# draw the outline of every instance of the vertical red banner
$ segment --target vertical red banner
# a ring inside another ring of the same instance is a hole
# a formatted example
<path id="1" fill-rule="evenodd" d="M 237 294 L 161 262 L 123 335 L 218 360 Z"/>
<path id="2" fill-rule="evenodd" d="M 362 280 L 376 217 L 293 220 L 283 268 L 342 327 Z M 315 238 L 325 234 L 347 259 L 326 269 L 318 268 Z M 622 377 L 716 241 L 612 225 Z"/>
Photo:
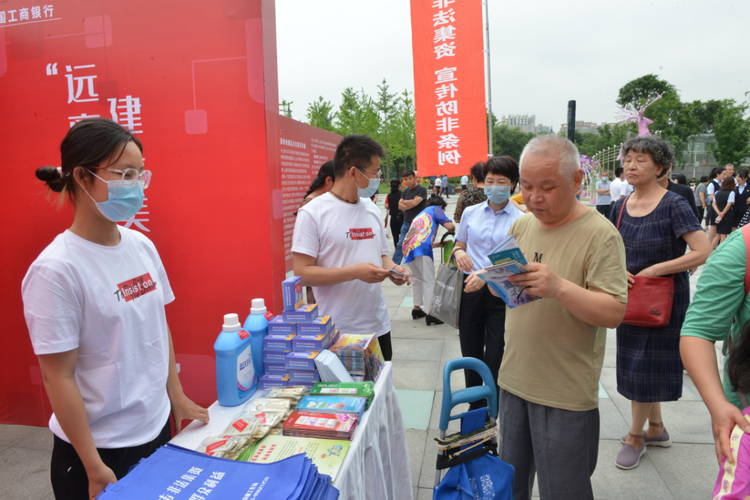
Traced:
<path id="1" fill-rule="evenodd" d="M 480 0 L 411 0 L 412 35 L 415 89 L 417 168 L 420 176 L 444 174 L 451 176 L 465 175 L 473 163 L 487 159 L 487 120 L 485 100 L 482 7 Z"/>

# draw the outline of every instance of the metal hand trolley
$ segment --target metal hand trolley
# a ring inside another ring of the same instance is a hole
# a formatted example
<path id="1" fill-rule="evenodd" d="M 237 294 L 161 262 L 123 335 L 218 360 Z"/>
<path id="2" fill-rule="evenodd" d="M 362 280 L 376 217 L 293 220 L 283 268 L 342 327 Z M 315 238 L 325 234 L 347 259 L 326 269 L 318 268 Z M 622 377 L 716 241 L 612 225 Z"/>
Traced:
<path id="1" fill-rule="evenodd" d="M 496 423 L 498 411 L 497 394 L 494 381 L 487 365 L 479 359 L 466 357 L 451 360 L 446 363 L 443 374 L 443 394 L 439 425 L 438 452 L 433 496 L 433 500 L 512 500 L 513 475 L 514 471 L 513 467 L 503 462 L 497 457 L 498 437 L 498 429 Z M 451 391 L 450 378 L 452 372 L 461 369 L 472 369 L 482 376 L 485 385 Z M 487 398 L 488 407 L 469 411 L 451 416 L 451 411 L 456 405 L 475 402 Z M 446 435 L 450 420 L 461 420 L 461 430 L 458 434 Z M 444 478 L 442 472 L 449 469 Z"/>

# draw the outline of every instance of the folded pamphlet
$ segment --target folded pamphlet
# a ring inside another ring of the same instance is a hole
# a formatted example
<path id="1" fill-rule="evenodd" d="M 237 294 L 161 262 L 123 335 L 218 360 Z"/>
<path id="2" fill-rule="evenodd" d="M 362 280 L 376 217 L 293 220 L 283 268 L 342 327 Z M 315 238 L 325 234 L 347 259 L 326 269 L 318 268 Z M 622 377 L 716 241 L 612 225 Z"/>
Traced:
<path id="1" fill-rule="evenodd" d="M 308 394 L 311 396 L 327 396 L 350 397 L 361 397 L 366 399 L 366 409 L 368 409 L 374 397 L 374 383 L 370 381 L 367 382 L 343 382 L 333 383 L 319 382 L 315 384 Z"/>
<path id="2" fill-rule="evenodd" d="M 292 436 L 325 439 L 342 439 L 351 440 L 353 434 L 357 424 L 358 418 L 356 415 L 337 413 L 303 412 L 295 410 L 283 424 L 282 431 L 284 436 Z"/>
<path id="3" fill-rule="evenodd" d="M 245 458 L 247 462 L 263 464 L 272 463 L 302 453 L 306 455 L 318 469 L 319 473 L 327 475 L 334 479 L 340 469 L 350 445 L 350 441 L 343 440 L 318 439 L 287 436 L 269 436 L 254 444 Z"/>
<path id="4" fill-rule="evenodd" d="M 426 281 L 422 278 L 414 274 L 411 274 L 407 273 L 394 269 L 390 270 L 391 275 L 392 274 L 399 275 L 404 277 L 411 278 L 414 280 L 418 280 L 426 283 Z"/>
<path id="5" fill-rule="evenodd" d="M 487 257 L 494 264 L 476 275 L 488 284 L 503 300 L 510 309 L 539 299 L 539 297 L 527 293 L 525 286 L 512 283 L 508 278 L 513 275 L 530 272 L 526 266 L 527 262 L 514 237 L 509 236 L 497 245 Z"/>
<path id="6" fill-rule="evenodd" d="M 330 395 L 322 396 L 313 396 L 309 395 L 303 397 L 296 407 L 296 411 L 305 412 L 330 413 L 335 413 L 355 415 L 361 419 L 365 410 L 366 402 L 365 398 L 347 397 L 343 397 Z"/>

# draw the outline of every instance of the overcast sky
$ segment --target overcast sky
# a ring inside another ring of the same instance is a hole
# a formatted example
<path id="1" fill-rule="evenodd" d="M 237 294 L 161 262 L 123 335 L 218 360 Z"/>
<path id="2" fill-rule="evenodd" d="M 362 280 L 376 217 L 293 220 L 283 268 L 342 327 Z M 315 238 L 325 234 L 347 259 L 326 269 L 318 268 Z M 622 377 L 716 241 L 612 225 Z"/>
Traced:
<path id="1" fill-rule="evenodd" d="M 566 119 L 567 101 L 577 100 L 577 120 L 613 123 L 618 89 L 631 80 L 652 72 L 676 86 L 683 101 L 733 98 L 743 102 L 750 87 L 750 0 L 632 0 L 625 2 L 610 0 L 525 0 L 489 0 L 493 112 L 498 117 L 510 114 L 536 114 L 536 124 L 552 125 L 556 131 Z M 276 0 L 280 99 L 292 100 L 293 117 L 303 121 L 308 104 L 320 96 L 338 106 L 345 87 L 363 88 L 374 97 L 384 77 L 394 91 L 413 90 L 412 48 L 409 0 Z"/>

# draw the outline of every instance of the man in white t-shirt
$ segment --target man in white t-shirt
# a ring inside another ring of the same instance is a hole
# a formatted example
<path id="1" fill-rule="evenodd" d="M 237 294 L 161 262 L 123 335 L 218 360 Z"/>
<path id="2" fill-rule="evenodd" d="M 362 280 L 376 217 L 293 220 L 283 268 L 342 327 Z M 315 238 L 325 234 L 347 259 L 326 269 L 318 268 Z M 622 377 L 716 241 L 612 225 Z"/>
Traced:
<path id="1" fill-rule="evenodd" d="M 381 287 L 382 281 L 389 277 L 398 286 L 411 281 L 391 271 L 408 272 L 403 267 L 396 265 L 388 255 L 390 251 L 381 219 L 380 210 L 368 199 L 378 187 L 380 176 L 380 157 L 385 155 L 382 147 L 370 137 L 363 135 L 348 135 L 338 145 L 334 158 L 335 182 L 331 191 L 312 200 L 298 211 L 294 231 L 292 247 L 294 274 L 301 277 L 303 286 L 312 286 L 318 305 L 320 315 L 330 315 L 338 328 L 348 334 L 376 334 L 385 360 L 390 361 L 392 354 L 388 309 Z"/>
<path id="2" fill-rule="evenodd" d="M 435 189 L 435 193 L 439 195 L 441 193 L 442 185 L 442 180 L 440 176 L 437 176 L 434 182 Z"/>
<path id="3" fill-rule="evenodd" d="M 613 207 L 617 200 L 626 196 L 634 191 L 633 186 L 626 182 L 624 178 L 624 172 L 622 167 L 617 167 L 615 170 L 615 179 L 611 183 L 610 189 L 611 203 L 611 207 Z"/>
<path id="4" fill-rule="evenodd" d="M 622 167 L 617 167 L 615 170 L 614 179 L 612 180 L 610 188 L 611 204 L 614 205 L 616 201 L 620 198 L 620 190 L 624 182 L 624 173 Z"/>
<path id="5" fill-rule="evenodd" d="M 460 181 L 463 192 L 464 191 L 467 189 L 468 185 L 468 176 L 465 175 L 461 177 Z"/>

